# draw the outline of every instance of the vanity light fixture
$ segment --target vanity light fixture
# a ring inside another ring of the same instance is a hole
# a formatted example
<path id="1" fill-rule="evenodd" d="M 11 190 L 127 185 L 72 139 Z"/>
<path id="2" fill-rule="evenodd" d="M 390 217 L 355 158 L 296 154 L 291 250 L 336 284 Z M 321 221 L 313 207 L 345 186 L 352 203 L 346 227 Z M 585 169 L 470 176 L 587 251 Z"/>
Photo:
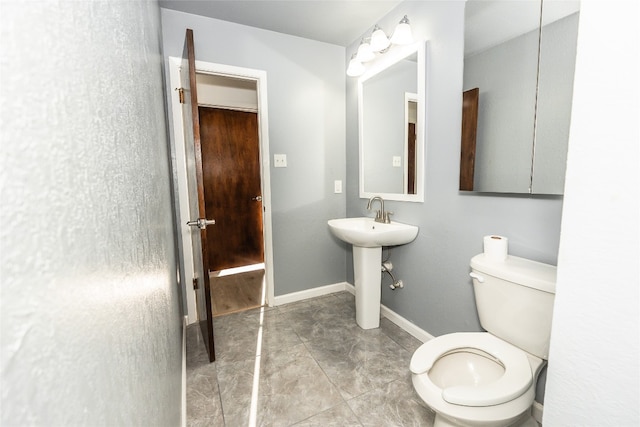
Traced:
<path id="1" fill-rule="evenodd" d="M 391 45 L 407 45 L 413 43 L 413 38 L 412 31 L 406 14 L 396 27 L 390 39 L 379 26 L 375 25 L 370 38 L 362 40 L 356 53 L 352 56 L 347 69 L 347 75 L 353 77 L 357 77 L 361 75 L 365 72 L 365 67 L 363 63 L 371 61 L 376 57 L 375 53 L 384 54 L 391 48 Z"/>

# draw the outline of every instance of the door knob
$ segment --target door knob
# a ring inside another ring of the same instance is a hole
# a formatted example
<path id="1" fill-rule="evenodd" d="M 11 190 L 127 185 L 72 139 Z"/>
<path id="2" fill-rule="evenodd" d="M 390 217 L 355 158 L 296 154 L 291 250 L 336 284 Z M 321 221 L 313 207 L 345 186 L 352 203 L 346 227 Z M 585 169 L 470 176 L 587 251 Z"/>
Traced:
<path id="1" fill-rule="evenodd" d="M 252 197 L 251 200 L 254 201 L 262 201 L 262 197 L 260 196 L 254 196 L 256 197 Z"/>
<path id="2" fill-rule="evenodd" d="M 201 229 L 205 229 L 208 225 L 213 225 L 215 224 L 215 220 L 208 220 L 204 218 L 199 218 L 196 220 L 192 220 L 187 222 L 186 225 L 194 227 L 195 226 L 196 226 Z"/>

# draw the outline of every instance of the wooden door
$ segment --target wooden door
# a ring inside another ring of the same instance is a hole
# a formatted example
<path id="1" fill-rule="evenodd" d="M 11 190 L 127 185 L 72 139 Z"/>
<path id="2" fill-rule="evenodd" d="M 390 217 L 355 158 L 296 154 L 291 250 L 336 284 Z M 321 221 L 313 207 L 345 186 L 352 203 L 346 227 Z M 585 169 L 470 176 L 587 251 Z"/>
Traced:
<path id="1" fill-rule="evenodd" d="M 207 232 L 204 190 L 200 131 L 197 100 L 194 45 L 193 40 L 193 33 L 192 29 L 187 29 L 181 67 L 181 96 L 187 167 L 187 176 L 189 196 L 191 234 L 194 265 L 194 285 L 196 292 L 196 301 L 199 321 L 203 337 L 211 363 L 215 360 L 212 314 L 212 303 L 210 295 L 209 264 L 207 241 Z"/>
<path id="2" fill-rule="evenodd" d="M 463 92 L 463 104 L 462 119 L 461 142 L 460 173 L 460 181 L 459 190 L 472 191 L 474 187 L 475 159 L 477 130 L 478 114 L 479 88 L 475 88 Z"/>
<path id="3" fill-rule="evenodd" d="M 202 157 L 205 188 L 205 201 L 207 217 L 216 219 L 216 226 L 208 234 L 208 246 L 209 266 L 213 271 L 264 262 L 263 232 L 259 142 L 257 113 L 205 107 L 199 107 L 202 147 Z"/>
<path id="4" fill-rule="evenodd" d="M 407 155 L 407 183 L 408 181 L 407 190 L 407 194 L 416 194 L 416 124 L 414 123 L 408 123 L 408 130 L 407 135 L 408 139 L 407 144 L 408 144 Z"/>

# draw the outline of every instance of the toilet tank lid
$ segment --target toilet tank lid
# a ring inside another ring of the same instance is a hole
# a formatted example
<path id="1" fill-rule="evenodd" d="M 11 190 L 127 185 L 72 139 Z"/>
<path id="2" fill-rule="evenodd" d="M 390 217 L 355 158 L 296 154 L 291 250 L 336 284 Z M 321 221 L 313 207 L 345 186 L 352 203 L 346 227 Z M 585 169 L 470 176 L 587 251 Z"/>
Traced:
<path id="1" fill-rule="evenodd" d="M 472 269 L 495 277 L 528 287 L 555 294 L 557 266 L 555 266 L 509 255 L 505 261 L 499 261 L 488 259 L 484 254 L 480 254 L 473 257 L 470 264 Z"/>

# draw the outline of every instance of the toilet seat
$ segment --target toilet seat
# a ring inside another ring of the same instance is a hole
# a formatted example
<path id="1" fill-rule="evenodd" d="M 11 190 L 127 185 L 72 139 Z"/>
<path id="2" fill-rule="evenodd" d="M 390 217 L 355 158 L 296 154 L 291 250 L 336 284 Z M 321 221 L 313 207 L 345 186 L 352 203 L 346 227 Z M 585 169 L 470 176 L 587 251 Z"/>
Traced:
<path id="1" fill-rule="evenodd" d="M 530 363 L 524 351 L 486 332 L 480 333 L 454 333 L 441 336 L 428 341 L 418 348 L 411 359 L 410 370 L 415 375 L 424 375 L 428 377 L 428 372 L 437 360 L 447 354 L 457 350 L 472 349 L 480 350 L 490 355 L 496 359 L 504 366 L 505 372 L 499 379 L 489 384 L 479 386 L 469 385 L 455 386 L 442 389 L 442 397 L 446 402 L 457 405 L 477 407 L 497 405 L 514 399 L 526 392 L 531 385 L 533 380 Z"/>

